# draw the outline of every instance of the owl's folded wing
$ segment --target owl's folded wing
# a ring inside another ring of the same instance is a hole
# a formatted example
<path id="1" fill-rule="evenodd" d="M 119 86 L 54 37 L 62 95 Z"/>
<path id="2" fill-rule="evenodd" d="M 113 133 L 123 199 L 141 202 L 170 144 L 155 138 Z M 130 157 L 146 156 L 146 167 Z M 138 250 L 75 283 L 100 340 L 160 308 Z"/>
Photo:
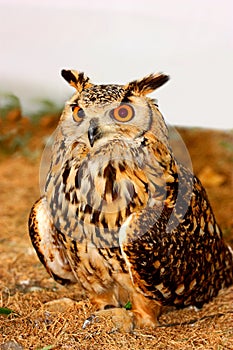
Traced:
<path id="1" fill-rule="evenodd" d="M 60 241 L 58 232 L 54 226 L 47 207 L 46 199 L 43 197 L 34 204 L 31 210 L 29 218 L 29 233 L 34 247 L 40 260 L 43 264 L 47 270 L 50 275 L 58 282 L 62 284 L 67 284 L 77 282 L 75 277 L 73 273 L 68 260 L 66 254 L 64 247 Z"/>
<path id="2" fill-rule="evenodd" d="M 138 212 L 131 214 L 121 228 L 119 238 L 122 254 L 129 269 L 132 280 L 137 290 L 150 298 L 160 301 L 163 305 L 175 305 L 181 307 L 192 305 L 200 307 L 217 295 L 220 289 L 230 286 L 233 281 L 233 259 L 230 249 L 223 241 L 221 232 L 216 222 L 205 192 L 198 179 L 194 177 L 194 182 L 192 196 L 184 216 L 176 215 L 178 210 L 175 205 L 170 207 L 166 204 L 152 208 L 147 207 Z"/>

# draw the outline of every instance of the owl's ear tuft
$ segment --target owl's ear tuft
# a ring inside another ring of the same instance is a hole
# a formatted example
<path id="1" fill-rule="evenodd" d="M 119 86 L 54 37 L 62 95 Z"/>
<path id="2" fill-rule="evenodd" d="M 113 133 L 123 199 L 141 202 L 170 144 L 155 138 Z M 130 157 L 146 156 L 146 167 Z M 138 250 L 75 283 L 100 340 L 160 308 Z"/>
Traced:
<path id="1" fill-rule="evenodd" d="M 92 86 L 93 85 L 89 82 L 89 78 L 82 72 L 79 72 L 75 70 L 67 70 L 63 69 L 61 72 L 62 77 L 73 87 L 79 92 L 83 91 L 83 90 L 88 88 Z"/>
<path id="2" fill-rule="evenodd" d="M 126 90 L 137 96 L 146 95 L 152 92 L 164 84 L 169 80 L 169 76 L 165 74 L 161 73 L 156 73 L 158 74 L 152 74 L 145 77 L 139 80 L 135 80 L 127 84 L 124 88 Z"/>

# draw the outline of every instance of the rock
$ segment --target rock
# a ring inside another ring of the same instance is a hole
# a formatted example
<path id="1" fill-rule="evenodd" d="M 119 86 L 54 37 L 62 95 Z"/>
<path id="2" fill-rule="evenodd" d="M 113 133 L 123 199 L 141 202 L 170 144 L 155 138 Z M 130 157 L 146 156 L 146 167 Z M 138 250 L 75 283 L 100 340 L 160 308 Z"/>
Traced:
<path id="1" fill-rule="evenodd" d="M 79 303 L 69 298 L 63 297 L 65 298 L 62 298 L 50 301 L 44 304 L 44 308 L 48 311 L 53 312 L 63 312 L 70 308 L 72 308 L 76 305 L 74 304 L 78 304 Z"/>

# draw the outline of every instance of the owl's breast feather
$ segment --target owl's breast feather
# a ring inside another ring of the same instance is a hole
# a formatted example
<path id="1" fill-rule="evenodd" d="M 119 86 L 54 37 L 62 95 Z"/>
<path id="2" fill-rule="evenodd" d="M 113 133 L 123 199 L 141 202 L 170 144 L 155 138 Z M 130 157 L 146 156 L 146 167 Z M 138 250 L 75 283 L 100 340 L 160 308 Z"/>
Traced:
<path id="1" fill-rule="evenodd" d="M 116 140 L 105 147 L 100 148 L 91 153 L 87 150 L 86 146 L 77 144 L 73 149 L 71 157 L 61 164 L 60 171 L 48 177 L 46 197 L 56 226 L 61 231 L 71 236 L 88 235 L 106 235 L 107 232 L 118 232 L 121 226 L 133 212 L 138 212 L 147 206 L 153 206 L 155 202 L 164 202 L 166 195 L 166 172 L 150 150 L 141 140 L 133 144 L 127 144 L 120 140 Z"/>

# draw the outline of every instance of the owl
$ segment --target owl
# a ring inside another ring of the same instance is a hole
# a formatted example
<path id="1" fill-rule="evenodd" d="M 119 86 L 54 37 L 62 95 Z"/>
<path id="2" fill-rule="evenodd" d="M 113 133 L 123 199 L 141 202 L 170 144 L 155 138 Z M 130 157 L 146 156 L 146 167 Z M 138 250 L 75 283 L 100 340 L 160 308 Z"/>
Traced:
<path id="1" fill-rule="evenodd" d="M 32 207 L 29 218 L 29 232 L 32 243 L 40 260 L 53 278 L 61 284 L 76 284 L 84 290 L 97 310 L 112 310 L 113 314 L 118 310 L 124 322 L 129 315 L 131 327 L 156 327 L 162 308 L 168 306 L 183 308 L 191 305 L 199 308 L 218 294 L 219 290 L 233 284 L 233 256 L 231 248 L 223 241 L 222 232 L 216 221 L 204 188 L 198 178 L 176 159 L 170 144 L 167 127 L 156 101 L 146 96 L 168 81 L 169 77 L 164 73 L 152 74 L 124 85 L 111 84 L 107 85 L 94 85 L 84 73 L 73 70 L 62 70 L 62 76 L 76 91 L 66 104 L 55 132 L 50 161 L 42 196 Z M 126 310 L 126 305 L 130 305 L 130 310 Z"/>

